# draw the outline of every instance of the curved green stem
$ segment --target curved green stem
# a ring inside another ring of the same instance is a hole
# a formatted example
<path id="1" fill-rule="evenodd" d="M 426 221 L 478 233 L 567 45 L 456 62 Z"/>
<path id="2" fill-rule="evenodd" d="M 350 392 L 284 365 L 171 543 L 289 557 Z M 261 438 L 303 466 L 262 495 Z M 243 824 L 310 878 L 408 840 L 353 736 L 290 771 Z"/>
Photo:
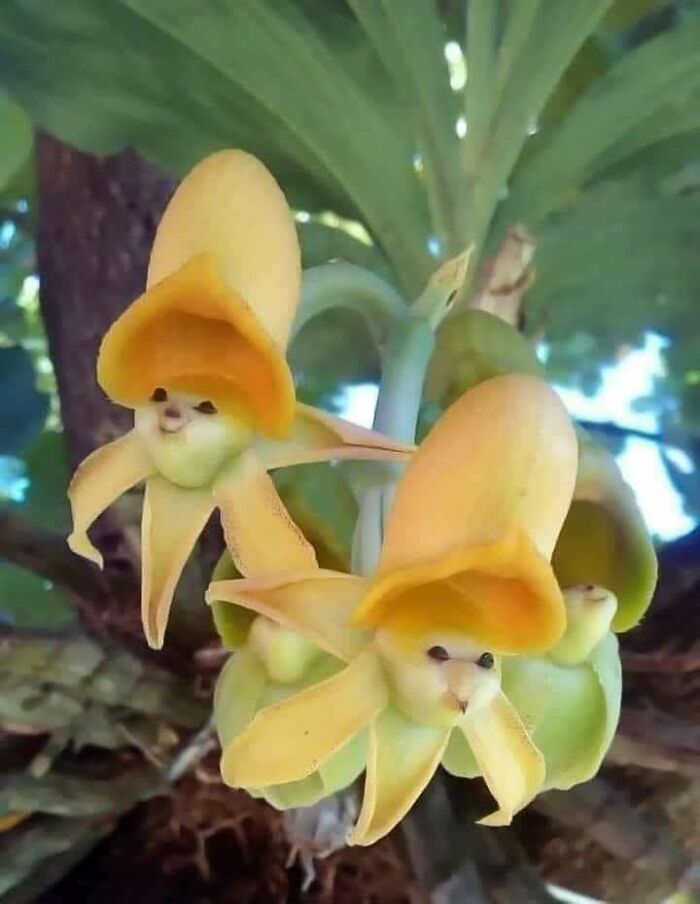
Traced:
<path id="1" fill-rule="evenodd" d="M 301 303 L 292 330 L 292 337 L 296 336 L 308 321 L 327 310 L 340 307 L 356 311 L 364 317 L 375 343 L 379 346 L 385 342 L 395 322 L 405 317 L 408 306 L 398 291 L 377 275 L 356 265 L 340 262 L 321 265 L 305 271 L 303 279 Z"/>

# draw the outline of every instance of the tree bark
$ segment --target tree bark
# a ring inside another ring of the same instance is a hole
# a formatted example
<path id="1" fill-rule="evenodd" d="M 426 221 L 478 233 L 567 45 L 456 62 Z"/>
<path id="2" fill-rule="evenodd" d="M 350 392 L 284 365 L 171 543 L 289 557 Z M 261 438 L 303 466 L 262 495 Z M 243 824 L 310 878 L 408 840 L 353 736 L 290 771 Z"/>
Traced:
<path id="1" fill-rule="evenodd" d="M 100 443 L 130 427 L 129 413 L 111 404 L 96 384 L 94 367 L 99 345 L 108 327 L 144 287 L 149 252 L 157 224 L 174 187 L 174 179 L 128 150 L 112 156 L 100 157 L 84 154 L 44 133 L 37 137 L 38 177 L 39 182 L 38 263 L 41 276 L 40 303 L 56 375 L 70 463 L 75 466 Z"/>

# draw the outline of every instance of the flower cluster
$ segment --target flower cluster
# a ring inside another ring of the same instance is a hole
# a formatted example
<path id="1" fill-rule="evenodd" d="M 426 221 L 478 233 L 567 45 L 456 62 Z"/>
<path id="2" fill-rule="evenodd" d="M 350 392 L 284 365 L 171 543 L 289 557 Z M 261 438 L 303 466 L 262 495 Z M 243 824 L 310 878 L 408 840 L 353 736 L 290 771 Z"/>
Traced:
<path id="1" fill-rule="evenodd" d="M 633 500 L 609 456 L 574 428 L 558 396 L 530 364 L 509 371 L 502 341 L 493 374 L 481 359 L 478 379 L 455 395 L 417 450 L 298 403 L 284 352 L 299 298 L 300 256 L 292 217 L 280 189 L 261 163 L 241 151 L 224 151 L 201 162 L 180 185 L 161 221 L 152 252 L 147 289 L 109 330 L 99 354 L 98 379 L 110 398 L 135 410 L 134 431 L 92 454 L 77 471 L 70 490 L 75 525 L 69 541 L 76 553 L 101 561 L 85 531 L 116 497 L 141 480 L 147 481 L 143 513 L 142 623 L 150 645 L 161 647 L 175 585 L 194 543 L 213 510 L 219 508 L 230 558 L 216 571 L 206 599 L 217 606 L 220 634 L 235 651 L 219 676 L 214 716 L 222 743 L 222 779 L 283 808 L 312 804 L 366 774 L 362 809 L 348 842 L 370 845 L 403 819 L 440 764 L 455 776 L 483 777 L 498 807 L 481 822 L 502 826 L 545 788 L 567 788 L 594 775 L 616 731 L 622 685 L 615 631 L 631 628 L 646 610 L 655 580 L 655 556 Z M 384 459 L 406 465 L 397 478 L 374 573 L 356 574 L 319 568 L 314 549 L 287 514 L 267 470 L 306 462 L 340 458 Z"/>

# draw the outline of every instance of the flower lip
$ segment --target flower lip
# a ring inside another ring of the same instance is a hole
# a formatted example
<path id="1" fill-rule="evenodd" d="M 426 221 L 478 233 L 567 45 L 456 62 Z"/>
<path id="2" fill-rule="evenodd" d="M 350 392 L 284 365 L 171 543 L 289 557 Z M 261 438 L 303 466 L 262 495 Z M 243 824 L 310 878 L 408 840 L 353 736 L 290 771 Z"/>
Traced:
<path id="1" fill-rule="evenodd" d="M 427 631 L 439 620 L 445 627 L 468 635 L 488 649 L 501 653 L 543 652 L 555 645 L 564 632 L 566 619 L 562 595 L 549 562 L 539 553 L 526 533 L 515 526 L 501 538 L 490 543 L 456 549 L 434 560 L 380 573 L 353 616 L 354 623 L 364 627 L 390 627 L 410 637 Z"/>

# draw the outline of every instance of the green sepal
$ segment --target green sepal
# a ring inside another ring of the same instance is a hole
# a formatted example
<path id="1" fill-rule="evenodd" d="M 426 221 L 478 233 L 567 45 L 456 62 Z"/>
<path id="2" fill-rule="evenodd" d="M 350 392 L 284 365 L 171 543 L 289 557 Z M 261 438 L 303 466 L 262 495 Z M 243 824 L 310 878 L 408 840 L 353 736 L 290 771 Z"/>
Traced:
<path id="1" fill-rule="evenodd" d="M 503 664 L 503 689 L 518 711 L 535 744 L 544 756 L 547 770 L 543 790 L 554 789 L 566 790 L 593 777 L 597 772 L 613 738 L 619 718 L 621 693 L 621 670 L 616 636 L 610 632 L 601 641 L 585 663 L 574 666 L 560 666 L 545 657 L 508 657 Z"/>
<path id="2" fill-rule="evenodd" d="M 225 647 L 232 650 L 236 650 L 243 646 L 247 640 L 251 625 L 257 616 L 255 612 L 225 601 L 212 601 L 210 607 L 215 628 Z M 237 579 L 241 577 L 233 562 L 229 550 L 224 550 L 212 573 L 211 582 Z"/>
<path id="3" fill-rule="evenodd" d="M 586 432 L 578 427 L 579 447 L 579 465 L 573 502 L 566 519 L 552 558 L 552 564 L 560 586 L 566 587 L 579 584 L 598 584 L 611 590 L 617 596 L 618 608 L 612 624 L 613 630 L 619 632 L 628 630 L 638 623 L 651 602 L 657 578 L 657 561 L 654 547 L 631 489 L 625 481 L 612 455 L 603 447 L 593 441 Z"/>
<path id="4" fill-rule="evenodd" d="M 291 516 L 315 550 L 320 567 L 334 570 L 345 571 L 349 570 L 353 530 L 357 519 L 358 507 L 355 497 L 343 471 L 327 462 L 295 466 L 277 471 L 274 475 L 274 480 L 280 496 Z"/>
<path id="5" fill-rule="evenodd" d="M 621 695 L 621 671 L 617 639 L 610 631 L 596 647 L 586 662 L 576 666 L 561 666 L 544 657 L 504 657 L 502 665 L 502 684 L 504 692 L 516 708 L 535 745 L 545 757 L 546 779 L 542 790 L 557 789 L 566 790 L 593 777 L 597 773 L 614 736 L 619 719 Z M 453 730 L 441 765 L 455 777 L 474 778 L 480 774 L 475 758 L 462 732 Z"/>
<path id="6" fill-rule="evenodd" d="M 440 764 L 452 775 L 459 778 L 476 778 L 481 774 L 473 753 L 462 731 L 452 730 L 447 747 Z"/>
<path id="7" fill-rule="evenodd" d="M 257 712 L 335 674 L 346 666 L 344 662 L 322 652 L 306 670 L 303 679 L 293 684 L 282 684 L 271 681 L 262 661 L 251 650 L 244 648 L 232 656 L 223 668 L 218 680 L 214 700 L 214 718 L 222 749 L 231 742 L 252 720 Z M 352 738 L 314 773 L 301 780 L 263 788 L 247 789 L 252 796 L 262 798 L 279 810 L 310 805 L 352 784 L 365 768 L 367 751 L 367 732 L 363 731 Z"/>
<path id="8" fill-rule="evenodd" d="M 424 396 L 427 404 L 436 404 L 446 408 L 467 390 L 488 379 L 506 373 L 524 373 L 544 377 L 544 370 L 537 358 L 533 345 L 513 327 L 493 314 L 479 310 L 467 309 L 452 316 L 443 322 L 437 333 L 435 350 L 427 372 Z"/>

